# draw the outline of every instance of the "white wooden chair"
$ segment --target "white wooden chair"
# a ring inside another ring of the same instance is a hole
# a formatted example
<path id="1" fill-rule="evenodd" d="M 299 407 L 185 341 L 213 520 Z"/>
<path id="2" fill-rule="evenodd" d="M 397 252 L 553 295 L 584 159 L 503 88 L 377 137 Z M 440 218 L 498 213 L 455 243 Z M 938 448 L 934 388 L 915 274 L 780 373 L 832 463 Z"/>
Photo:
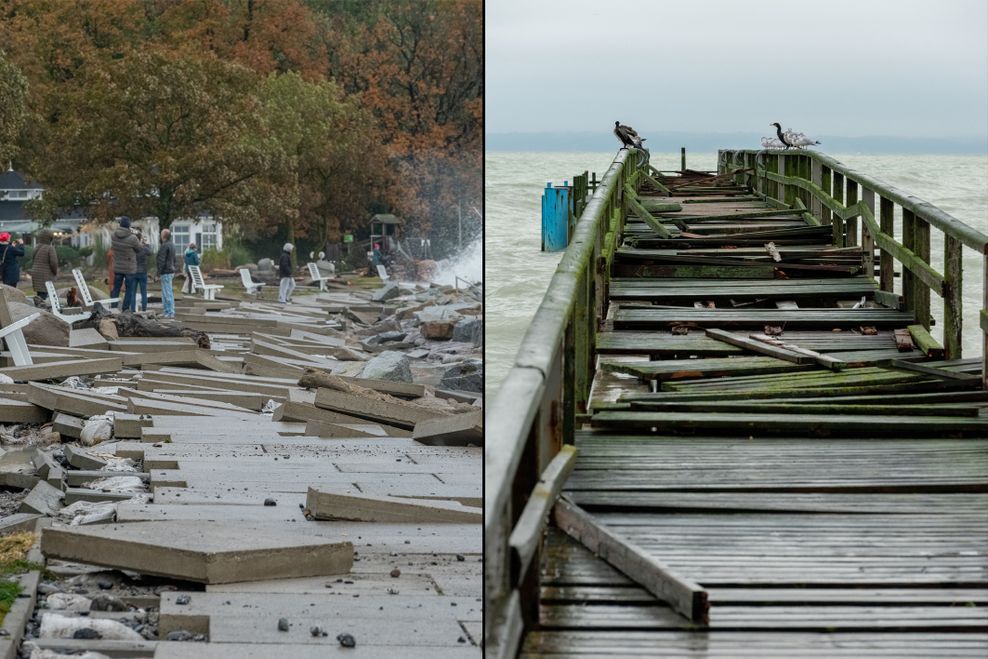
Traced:
<path id="1" fill-rule="evenodd" d="M 263 282 L 257 282 L 252 279 L 250 272 L 248 268 L 240 268 L 239 270 L 244 288 L 248 294 L 260 294 L 263 288 L 266 284 Z"/>
<path id="2" fill-rule="evenodd" d="M 91 313 L 71 314 L 63 314 L 57 292 L 52 281 L 47 281 L 46 286 L 48 294 L 48 300 L 51 311 L 57 318 L 67 323 L 71 326 L 74 322 L 87 319 L 91 316 Z"/>
<path id="3" fill-rule="evenodd" d="M 320 291 L 325 291 L 326 287 L 325 282 L 331 280 L 331 277 L 326 277 L 321 274 L 315 262 L 308 262 L 307 266 L 310 276 L 313 281 L 317 282 L 320 288 Z"/>
<path id="4" fill-rule="evenodd" d="M 206 284 L 201 270 L 200 266 L 190 265 L 188 267 L 192 280 L 192 289 L 194 294 L 197 288 L 202 290 L 204 300 L 215 300 L 216 291 L 220 290 L 225 286 L 214 284 Z"/>
<path id="5" fill-rule="evenodd" d="M 10 354 L 15 366 L 31 366 L 33 362 L 23 331 L 24 327 L 40 316 L 40 312 L 34 313 L 18 321 L 13 321 L 8 308 L 8 300 L 5 291 L 0 290 L 0 337 L 6 345 L 7 349 Z"/>
<path id="6" fill-rule="evenodd" d="M 94 301 L 90 290 L 80 269 L 76 268 L 71 270 L 78 289 L 83 301 L 84 308 L 90 308 L 97 302 L 109 309 L 113 309 L 120 302 L 121 298 L 110 298 Z"/>
<path id="7" fill-rule="evenodd" d="M 388 281 L 390 278 L 385 267 L 382 265 L 377 265 L 376 267 L 379 278 L 383 281 Z"/>

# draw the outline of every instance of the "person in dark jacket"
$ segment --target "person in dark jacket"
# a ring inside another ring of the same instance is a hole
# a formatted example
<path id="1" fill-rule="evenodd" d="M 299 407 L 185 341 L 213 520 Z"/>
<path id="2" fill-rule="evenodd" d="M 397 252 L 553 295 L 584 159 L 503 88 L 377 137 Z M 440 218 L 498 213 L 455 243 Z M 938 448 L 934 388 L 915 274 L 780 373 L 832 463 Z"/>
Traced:
<path id="1" fill-rule="evenodd" d="M 131 220 L 125 216 L 120 218 L 118 227 L 112 234 L 112 246 L 114 269 L 114 281 L 110 298 L 117 298 L 123 285 L 124 295 L 121 306 L 122 310 L 135 311 L 135 276 L 137 269 L 137 254 L 141 249 L 141 242 L 131 229 Z"/>
<path id="2" fill-rule="evenodd" d="M 141 298 L 141 311 L 147 311 L 148 297 L 147 291 L 148 277 L 148 270 L 147 263 L 151 250 L 147 238 L 138 230 L 137 235 L 141 243 L 141 249 L 137 252 L 136 257 L 135 288 L 135 299 L 137 292 L 140 292 Z"/>
<path id="3" fill-rule="evenodd" d="M 183 293 L 187 292 L 191 294 L 195 292 L 195 290 L 189 266 L 199 266 L 201 261 L 200 256 L 196 248 L 196 243 L 190 242 L 184 254 L 184 265 L 185 281 L 182 288 Z"/>
<path id="4" fill-rule="evenodd" d="M 163 313 L 164 318 L 175 318 L 173 281 L 175 274 L 175 247 L 171 239 L 171 233 L 169 229 L 163 229 L 160 234 L 161 246 L 156 256 L 156 264 L 162 291 Z"/>
<path id="5" fill-rule="evenodd" d="M 279 260 L 279 274 L 280 278 L 279 297 L 279 301 L 283 303 L 287 303 L 291 301 L 291 293 L 296 287 L 295 282 L 293 277 L 294 269 L 292 265 L 291 254 L 294 248 L 293 244 L 287 242 L 283 247 L 283 251 Z"/>
<path id="6" fill-rule="evenodd" d="M 20 264 L 18 259 L 25 255 L 25 251 L 23 247 L 23 241 L 19 239 L 12 242 L 10 233 L 3 231 L 0 235 L 0 271 L 2 271 L 2 283 L 17 288 L 20 277 Z"/>
<path id="7" fill-rule="evenodd" d="M 52 244 L 53 240 L 53 233 L 46 229 L 40 233 L 38 237 L 40 244 L 35 252 L 32 267 L 30 272 L 34 289 L 37 296 L 44 300 L 48 299 L 46 283 L 50 282 L 54 283 L 58 273 L 58 259 L 56 249 Z"/>

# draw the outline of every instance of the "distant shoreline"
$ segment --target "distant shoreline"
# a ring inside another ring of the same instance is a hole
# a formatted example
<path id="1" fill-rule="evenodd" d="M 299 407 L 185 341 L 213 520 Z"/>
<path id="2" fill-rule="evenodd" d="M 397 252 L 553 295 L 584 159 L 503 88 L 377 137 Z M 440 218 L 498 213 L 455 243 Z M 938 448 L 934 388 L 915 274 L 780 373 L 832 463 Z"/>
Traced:
<path id="1" fill-rule="evenodd" d="M 921 137 L 904 138 L 883 136 L 868 136 L 858 137 L 813 135 L 822 142 L 821 149 L 831 153 L 866 153 L 876 155 L 897 154 L 936 155 L 975 155 L 988 156 L 988 135 L 972 139 Z M 574 152 L 613 151 L 618 144 L 608 130 L 597 133 L 486 133 L 485 138 L 485 150 L 492 152 Z M 759 148 L 762 134 L 734 133 L 710 134 L 686 133 L 653 133 L 641 131 L 648 139 L 648 146 L 655 152 L 674 152 L 685 146 L 687 151 L 714 152 L 723 148 Z"/>

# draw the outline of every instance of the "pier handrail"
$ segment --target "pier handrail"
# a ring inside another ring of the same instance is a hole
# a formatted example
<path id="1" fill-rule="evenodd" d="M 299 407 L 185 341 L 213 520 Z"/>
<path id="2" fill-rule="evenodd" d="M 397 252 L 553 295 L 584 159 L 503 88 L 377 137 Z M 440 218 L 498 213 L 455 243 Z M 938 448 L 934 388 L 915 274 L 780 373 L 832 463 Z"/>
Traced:
<path id="1" fill-rule="evenodd" d="M 915 313 L 918 323 L 928 332 L 931 326 L 930 293 L 934 290 L 943 300 L 943 347 L 931 337 L 929 348 L 942 352 L 948 360 L 962 357 L 963 299 L 963 247 L 976 251 L 984 263 L 981 297 L 982 363 L 983 382 L 988 383 L 988 236 L 933 205 L 880 180 L 852 169 L 832 157 L 813 150 L 720 150 L 718 162 L 720 174 L 737 170 L 736 182 L 750 186 L 756 194 L 775 206 L 807 209 L 807 220 L 833 226 L 834 243 L 839 246 L 861 246 L 864 271 L 867 276 L 874 277 L 874 250 L 879 249 L 879 281 L 883 302 L 900 303 L 902 307 Z M 931 227 L 943 233 L 944 273 L 939 273 L 931 263 Z M 894 293 L 895 262 L 901 275 L 901 299 Z M 900 223 L 901 241 L 895 239 L 896 207 L 901 211 Z"/>
<path id="2" fill-rule="evenodd" d="M 485 654 L 490 657 L 515 656 L 524 627 L 536 621 L 538 601 L 541 534 L 553 499 L 572 466 L 574 451 L 562 446 L 572 443 L 577 414 L 584 412 L 592 378 L 595 335 L 606 313 L 607 274 L 624 218 L 624 187 L 644 161 L 641 151 L 622 149 L 594 190 L 593 196 L 582 210 L 568 246 L 559 263 L 542 302 L 521 343 L 515 361 L 485 413 Z"/>

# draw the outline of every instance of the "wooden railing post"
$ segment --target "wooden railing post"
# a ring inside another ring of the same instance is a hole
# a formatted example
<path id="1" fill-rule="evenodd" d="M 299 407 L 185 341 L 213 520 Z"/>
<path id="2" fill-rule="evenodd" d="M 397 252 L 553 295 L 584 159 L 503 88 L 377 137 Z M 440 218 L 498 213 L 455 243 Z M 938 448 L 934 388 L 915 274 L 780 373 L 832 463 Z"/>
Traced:
<path id="1" fill-rule="evenodd" d="M 931 293 L 930 287 L 918 279 L 914 279 L 915 302 L 914 308 L 918 322 L 923 325 L 926 329 L 930 329 L 931 323 L 930 309 Z M 920 217 L 915 217 L 914 235 L 914 251 L 919 258 L 926 263 L 930 264 L 931 246 L 930 225 Z"/>
<path id="2" fill-rule="evenodd" d="M 858 217 L 847 219 L 845 230 L 846 240 L 844 245 L 848 247 L 858 245 Z M 857 203 L 858 199 L 858 184 L 855 180 L 848 179 L 846 183 L 847 189 L 845 205 L 849 207 Z"/>
<path id="3" fill-rule="evenodd" d="M 881 290 L 889 292 L 894 292 L 894 261 L 890 253 L 884 250 L 880 250 L 880 286 Z M 880 217 L 879 219 L 881 232 L 889 236 L 894 236 L 894 203 L 890 200 L 883 197 L 880 200 Z"/>
<path id="4" fill-rule="evenodd" d="M 875 249 L 874 238 L 871 234 L 866 223 L 862 222 L 861 229 L 862 263 L 864 274 L 870 279 L 874 279 L 874 251 Z M 875 205 L 875 193 L 871 189 L 862 188 L 862 201 L 871 211 L 874 217 Z"/>
<path id="5" fill-rule="evenodd" d="M 840 247 L 846 246 L 844 235 L 844 228 L 845 224 L 844 220 L 834 215 L 833 220 L 833 238 L 835 246 Z M 834 171 L 833 176 L 832 197 L 839 203 L 843 204 L 844 196 L 844 175 Z"/>
<path id="6" fill-rule="evenodd" d="M 821 163 L 815 158 L 811 158 L 810 171 L 810 181 L 823 189 L 823 168 Z M 821 201 L 814 195 L 810 195 L 810 201 L 809 208 L 811 213 L 816 217 L 821 220 L 821 224 L 829 224 L 823 218 L 825 208 Z M 829 208 L 827 213 L 829 221 Z M 825 190 L 829 195 L 829 190 Z"/>
<path id="7" fill-rule="evenodd" d="M 914 233 L 916 224 L 914 214 L 910 209 L 902 208 L 902 245 L 911 251 L 915 251 L 915 244 Z M 907 268 L 903 266 L 901 275 L 902 287 L 902 293 L 906 309 L 915 312 L 916 308 L 915 293 L 915 277 Z"/>
<path id="8" fill-rule="evenodd" d="M 944 324 L 943 328 L 946 359 L 958 359 L 962 357 L 963 296 L 963 270 L 962 245 L 960 241 L 952 236 L 945 234 L 944 241 L 944 262 L 945 266 L 944 275 L 946 282 L 944 300 Z"/>

